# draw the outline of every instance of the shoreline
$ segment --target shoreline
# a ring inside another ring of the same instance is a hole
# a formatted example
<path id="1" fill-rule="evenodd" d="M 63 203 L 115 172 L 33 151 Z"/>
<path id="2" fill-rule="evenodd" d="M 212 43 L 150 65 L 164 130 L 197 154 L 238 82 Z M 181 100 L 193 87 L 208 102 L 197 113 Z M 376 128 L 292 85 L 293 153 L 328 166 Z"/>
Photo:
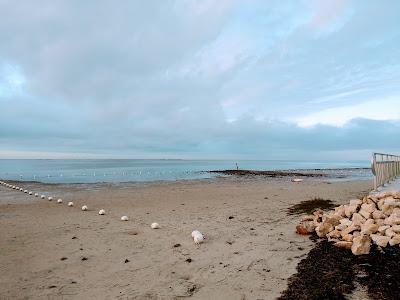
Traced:
<path id="1" fill-rule="evenodd" d="M 333 171 L 340 172 L 338 171 L 370 170 L 370 168 L 360 168 L 356 167 L 354 168 L 329 168 L 323 169 L 319 168 L 311 169 L 298 169 L 276 170 L 241 170 L 229 169 L 219 170 L 197 171 L 194 173 L 203 174 L 217 174 L 209 177 L 199 178 L 157 179 L 158 180 L 138 180 L 116 181 L 81 182 L 49 182 L 34 180 L 27 180 L 0 178 L 0 180 L 15 184 L 21 183 L 32 184 L 57 185 L 69 184 L 73 185 L 106 184 L 139 184 L 160 183 L 183 182 L 192 181 L 213 180 L 221 178 L 243 178 L 247 177 L 252 178 L 270 178 L 297 177 L 303 177 L 317 179 L 317 178 L 331 180 L 339 179 L 348 180 L 372 180 L 372 175 L 369 177 L 355 176 L 324 173 L 312 173 L 316 171 Z"/>

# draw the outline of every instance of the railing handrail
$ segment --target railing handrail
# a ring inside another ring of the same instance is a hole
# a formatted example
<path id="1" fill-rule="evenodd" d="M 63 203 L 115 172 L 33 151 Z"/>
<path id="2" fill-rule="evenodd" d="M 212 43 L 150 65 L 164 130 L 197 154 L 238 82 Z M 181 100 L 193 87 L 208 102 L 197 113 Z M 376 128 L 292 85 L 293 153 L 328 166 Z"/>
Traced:
<path id="1" fill-rule="evenodd" d="M 371 169 L 374 176 L 374 188 L 376 189 L 381 186 L 396 178 L 396 177 L 400 175 L 400 156 L 398 155 L 379 153 L 373 153 L 372 158 L 371 165 Z"/>

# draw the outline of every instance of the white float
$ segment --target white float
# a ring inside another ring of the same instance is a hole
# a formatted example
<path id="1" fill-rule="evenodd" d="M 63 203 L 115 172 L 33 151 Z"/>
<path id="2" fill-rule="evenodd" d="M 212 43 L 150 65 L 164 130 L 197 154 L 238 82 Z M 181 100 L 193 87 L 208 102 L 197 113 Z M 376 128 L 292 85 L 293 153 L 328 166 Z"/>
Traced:
<path id="1" fill-rule="evenodd" d="M 290 181 L 295 182 L 303 182 L 303 179 L 298 178 L 294 178 Z"/>
<path id="2" fill-rule="evenodd" d="M 204 237 L 203 235 L 200 231 L 196 230 L 194 230 L 191 235 L 192 235 L 193 240 L 196 245 L 197 243 L 197 245 L 203 242 L 204 241 Z"/>
<path id="3" fill-rule="evenodd" d="M 159 229 L 160 227 L 161 226 L 157 223 L 155 222 L 151 224 L 151 228 L 154 229 Z"/>

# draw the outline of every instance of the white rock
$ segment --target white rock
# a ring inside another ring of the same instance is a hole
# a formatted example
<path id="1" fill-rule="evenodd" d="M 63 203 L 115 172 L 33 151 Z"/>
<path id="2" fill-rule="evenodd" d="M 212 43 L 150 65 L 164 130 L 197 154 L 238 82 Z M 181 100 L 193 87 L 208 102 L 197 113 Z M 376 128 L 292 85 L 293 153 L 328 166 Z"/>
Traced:
<path id="1" fill-rule="evenodd" d="M 340 220 L 340 224 L 347 226 L 348 226 L 352 225 L 352 221 L 351 220 L 347 218 L 344 218 Z"/>
<path id="2" fill-rule="evenodd" d="M 400 244 L 400 235 L 396 235 L 392 237 L 389 242 L 390 246 L 392 246 Z"/>
<path id="3" fill-rule="evenodd" d="M 391 227 L 387 225 L 382 225 L 384 226 L 380 226 L 378 229 L 378 232 L 382 234 L 385 234 L 385 231 L 389 228 Z"/>
<path id="4" fill-rule="evenodd" d="M 152 229 L 159 229 L 160 227 L 161 226 L 157 223 L 152 223 L 151 226 Z"/>
<path id="5" fill-rule="evenodd" d="M 324 237 L 330 232 L 334 230 L 334 228 L 332 224 L 326 222 L 322 222 L 320 225 L 315 228 L 315 230 L 318 236 L 320 237 Z"/>
<path id="6" fill-rule="evenodd" d="M 396 233 L 400 233 L 400 225 L 393 225 L 392 228 L 392 230 Z"/>
<path id="7" fill-rule="evenodd" d="M 75 206 L 74 205 L 74 203 L 72 202 L 68 202 L 68 206 L 71 207 Z"/>
<path id="8" fill-rule="evenodd" d="M 99 210 L 98 214 L 101 215 L 105 215 L 105 211 L 106 210 L 102 209 L 100 210 Z"/>
<path id="9" fill-rule="evenodd" d="M 359 210 L 359 214 L 365 218 L 366 219 L 372 218 L 371 217 L 372 213 L 362 208 Z M 365 205 L 364 203 L 363 205 Z"/>
<path id="10" fill-rule="evenodd" d="M 83 210 L 81 211 L 87 211 L 88 210 L 88 206 L 87 205 L 83 205 L 81 209 Z"/>
<path id="11" fill-rule="evenodd" d="M 355 213 L 357 212 L 358 206 L 356 205 L 346 205 L 344 206 L 345 210 L 345 215 L 349 218 Z"/>
<path id="12" fill-rule="evenodd" d="M 391 228 L 387 228 L 389 229 L 386 229 L 385 234 L 386 236 L 391 238 L 392 237 L 396 235 L 396 234 Z"/>
<path id="13" fill-rule="evenodd" d="M 352 217 L 352 221 L 353 225 L 360 226 L 366 222 L 366 220 L 363 216 L 358 213 L 354 213 Z"/>
<path id="14" fill-rule="evenodd" d="M 362 200 L 358 199 L 353 199 L 349 201 L 350 205 L 356 205 L 360 206 L 363 202 Z"/>
<path id="15" fill-rule="evenodd" d="M 351 249 L 351 250 L 354 255 L 358 255 L 367 254 L 369 253 L 371 244 L 371 240 L 369 236 L 367 235 L 361 235 L 353 238 L 353 243 Z"/>
<path id="16" fill-rule="evenodd" d="M 374 240 L 375 244 L 381 247 L 386 247 L 389 242 L 391 239 L 390 237 L 386 236 L 379 236 Z"/>
<path id="17" fill-rule="evenodd" d="M 122 216 L 121 219 L 121 221 L 128 221 L 129 220 L 128 216 Z"/>
<path id="18" fill-rule="evenodd" d="M 349 226 L 347 226 L 343 224 L 338 224 L 340 225 L 335 226 L 335 229 L 341 231 L 347 228 Z"/>
<path id="19" fill-rule="evenodd" d="M 367 234 L 367 235 L 376 233 L 378 230 L 379 226 L 376 224 L 364 224 L 362 225 L 361 226 L 361 234 Z"/>
<path id="20" fill-rule="evenodd" d="M 64 201 L 62 199 L 58 199 L 57 202 L 58 203 L 60 204 Z"/>
<path id="21" fill-rule="evenodd" d="M 375 219 L 382 219 L 386 218 L 386 216 L 383 212 L 379 210 L 375 210 L 372 214 L 372 217 Z"/>

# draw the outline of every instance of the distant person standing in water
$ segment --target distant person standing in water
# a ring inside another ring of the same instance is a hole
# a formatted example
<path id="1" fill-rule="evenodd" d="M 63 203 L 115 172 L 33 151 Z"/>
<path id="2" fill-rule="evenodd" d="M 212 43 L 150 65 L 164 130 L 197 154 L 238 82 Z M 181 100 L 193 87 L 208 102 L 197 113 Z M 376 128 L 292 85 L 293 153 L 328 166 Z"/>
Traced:
<path id="1" fill-rule="evenodd" d="M 236 164 L 235 162 L 236 166 L 236 170 L 239 170 L 237 162 Z"/>

